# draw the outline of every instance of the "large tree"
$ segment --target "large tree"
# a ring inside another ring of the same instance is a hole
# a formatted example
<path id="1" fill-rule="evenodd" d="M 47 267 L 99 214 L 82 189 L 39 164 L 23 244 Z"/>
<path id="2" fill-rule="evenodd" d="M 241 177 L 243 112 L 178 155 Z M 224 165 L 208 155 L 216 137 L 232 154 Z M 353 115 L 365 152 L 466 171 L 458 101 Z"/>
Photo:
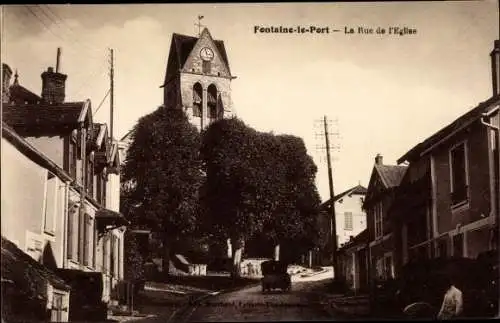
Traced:
<path id="1" fill-rule="evenodd" d="M 274 195 L 275 202 L 274 207 L 271 211 L 272 215 L 268 217 L 264 227 L 263 235 L 269 238 L 276 248 L 274 256 L 276 260 L 280 259 L 280 244 L 285 241 L 288 246 L 294 246 L 293 251 L 302 252 L 310 248 L 316 243 L 317 233 L 315 227 L 320 200 L 314 181 L 317 168 L 309 155 L 302 139 L 291 135 L 281 135 L 273 137 L 274 144 L 273 153 L 269 170 L 269 177 L 273 181 L 267 192 Z M 288 251 L 289 256 L 294 254 Z"/>
<path id="2" fill-rule="evenodd" d="M 206 227 L 211 229 L 221 239 L 230 238 L 235 250 L 233 254 L 234 273 L 237 275 L 245 242 L 251 239 L 267 237 L 277 246 L 285 239 L 305 243 L 314 239 L 316 214 L 319 204 L 319 198 L 314 183 L 316 167 L 308 155 L 302 139 L 292 136 L 276 136 L 270 133 L 259 132 L 247 126 L 239 119 L 233 118 L 215 122 L 204 132 L 201 153 L 207 176 L 202 196 L 202 201 L 205 211 L 204 218 Z"/>
<path id="3" fill-rule="evenodd" d="M 196 219 L 198 208 L 198 191 L 202 181 L 201 164 L 199 157 L 200 141 L 200 135 L 197 129 L 190 123 L 182 110 L 160 107 L 156 111 L 141 118 L 133 129 L 132 142 L 128 150 L 123 173 L 123 180 L 130 184 L 124 190 L 124 204 L 126 208 L 125 212 L 133 216 L 131 220 L 137 225 L 148 227 L 161 235 L 163 248 L 163 269 L 168 273 L 171 246 L 182 237 L 191 233 L 196 229 Z"/>
<path id="4" fill-rule="evenodd" d="M 204 208 L 204 227 L 210 230 L 217 239 L 230 239 L 234 250 L 233 254 L 234 266 L 233 274 L 238 275 L 240 263 L 245 241 L 255 233 L 262 229 L 262 221 L 257 211 L 256 204 L 259 199 L 257 192 L 260 184 L 258 169 L 254 165 L 257 152 L 256 140 L 256 131 L 246 126 L 242 121 L 235 118 L 221 120 L 213 124 L 204 132 L 201 153 L 206 173 L 206 178 L 201 196 L 201 201 Z"/>

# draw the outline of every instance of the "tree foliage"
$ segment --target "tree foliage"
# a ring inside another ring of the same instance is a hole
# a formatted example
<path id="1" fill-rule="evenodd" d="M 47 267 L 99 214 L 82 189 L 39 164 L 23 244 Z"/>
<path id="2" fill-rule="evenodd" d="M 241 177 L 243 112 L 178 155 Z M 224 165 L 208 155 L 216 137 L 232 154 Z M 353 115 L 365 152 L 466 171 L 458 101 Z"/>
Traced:
<path id="1" fill-rule="evenodd" d="M 157 232 L 162 232 L 165 238 L 174 240 L 192 232 L 196 229 L 196 217 L 198 209 L 198 189 L 202 180 L 201 163 L 199 157 L 200 135 L 197 129 L 190 124 L 182 110 L 160 107 L 156 111 L 141 118 L 133 129 L 132 142 L 128 150 L 127 157 L 123 170 L 123 181 L 133 183 L 123 193 L 124 200 L 123 205 L 135 216 L 131 219 L 138 225 L 146 226 Z"/>
<path id="2" fill-rule="evenodd" d="M 298 241 L 309 247 L 316 241 L 316 221 L 320 200 L 314 182 L 317 169 L 301 138 L 293 136 L 259 132 L 247 126 L 239 119 L 233 118 L 219 121 L 211 125 L 203 135 L 201 154 L 207 176 L 202 197 L 202 204 L 205 210 L 204 219 L 207 227 L 215 228 L 216 234 L 223 238 L 243 237 L 245 239 L 264 236 L 271 239 L 276 244 L 286 239 Z"/>
<path id="3" fill-rule="evenodd" d="M 138 243 L 137 239 L 135 235 L 127 231 L 125 234 L 124 248 L 125 252 L 125 262 L 124 260 L 125 268 L 125 279 L 132 281 L 139 281 L 144 279 L 144 261 L 143 257 L 140 252 Z"/>

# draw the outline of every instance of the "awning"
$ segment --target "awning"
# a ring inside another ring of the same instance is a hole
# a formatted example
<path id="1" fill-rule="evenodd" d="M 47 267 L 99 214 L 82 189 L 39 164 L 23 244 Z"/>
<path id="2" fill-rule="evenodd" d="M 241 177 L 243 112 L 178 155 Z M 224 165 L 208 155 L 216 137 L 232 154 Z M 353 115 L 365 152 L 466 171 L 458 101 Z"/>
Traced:
<path id="1" fill-rule="evenodd" d="M 2 236 L 1 243 L 1 272 L 2 284 L 10 284 L 18 292 L 24 295 L 29 299 L 47 300 L 47 285 L 49 284 L 53 287 L 60 290 L 69 291 L 71 287 L 66 284 L 64 280 L 42 264 L 38 262 L 20 249 L 13 243 Z"/>
<path id="2" fill-rule="evenodd" d="M 101 232 L 107 231 L 108 227 L 116 228 L 122 226 L 126 226 L 130 224 L 121 213 L 113 211 L 108 209 L 102 208 L 97 211 L 95 217 L 98 231 Z"/>

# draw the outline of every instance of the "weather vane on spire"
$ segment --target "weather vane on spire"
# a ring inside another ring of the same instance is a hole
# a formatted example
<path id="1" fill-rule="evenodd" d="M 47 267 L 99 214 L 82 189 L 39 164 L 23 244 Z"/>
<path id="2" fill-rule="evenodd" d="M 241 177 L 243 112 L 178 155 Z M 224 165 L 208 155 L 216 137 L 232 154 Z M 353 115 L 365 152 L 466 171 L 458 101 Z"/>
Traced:
<path id="1" fill-rule="evenodd" d="M 201 21 L 204 17 L 203 15 L 198 15 L 198 22 L 199 23 L 195 24 L 198 28 L 198 36 L 202 35 L 201 34 L 201 29 L 202 25 L 204 28 L 205 26 L 200 23 Z"/>

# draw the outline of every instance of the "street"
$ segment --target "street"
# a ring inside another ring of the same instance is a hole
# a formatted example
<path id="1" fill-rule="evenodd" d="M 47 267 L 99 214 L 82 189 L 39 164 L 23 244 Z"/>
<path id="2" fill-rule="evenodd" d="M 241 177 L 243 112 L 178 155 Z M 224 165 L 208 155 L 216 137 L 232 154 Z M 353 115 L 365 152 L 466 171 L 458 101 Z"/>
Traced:
<path id="1" fill-rule="evenodd" d="M 283 320 L 287 321 L 317 320 L 329 318 L 328 314 L 319 307 L 314 304 L 311 293 L 309 292 L 312 282 L 298 282 L 293 284 L 292 291 L 288 292 L 275 291 L 263 294 L 260 286 L 251 287 L 238 291 L 217 296 L 203 302 L 191 311 L 186 318 L 188 322 L 192 321 L 203 322 L 230 321 L 272 321 Z"/>
<path id="2" fill-rule="evenodd" d="M 325 279 L 330 278 L 332 274 L 331 267 L 324 272 L 310 277 L 301 277 L 298 275 L 292 277 L 292 290 L 289 292 L 282 292 L 278 290 L 266 293 L 262 293 L 261 286 L 254 286 L 228 293 L 208 298 L 200 303 L 199 305 L 190 309 L 183 318 L 186 322 L 245 321 L 274 321 L 283 320 L 288 321 L 321 320 L 332 319 L 323 309 L 315 299 L 315 295 L 312 291 L 318 286 L 324 283 Z"/>
<path id="3" fill-rule="evenodd" d="M 235 291 L 213 295 L 205 295 L 201 300 L 193 302 L 193 305 L 178 309 L 177 313 L 171 314 L 167 309 L 160 306 L 154 306 L 148 312 L 153 316 L 132 320 L 136 322 L 150 323 L 155 322 L 204 322 L 227 321 L 276 321 L 333 320 L 332 316 L 328 314 L 320 304 L 317 295 L 314 291 L 324 284 L 332 275 L 332 267 L 326 267 L 324 272 L 307 277 L 302 277 L 298 275 L 292 276 L 292 290 L 288 292 L 274 291 L 263 294 L 260 286 L 251 286 Z"/>

